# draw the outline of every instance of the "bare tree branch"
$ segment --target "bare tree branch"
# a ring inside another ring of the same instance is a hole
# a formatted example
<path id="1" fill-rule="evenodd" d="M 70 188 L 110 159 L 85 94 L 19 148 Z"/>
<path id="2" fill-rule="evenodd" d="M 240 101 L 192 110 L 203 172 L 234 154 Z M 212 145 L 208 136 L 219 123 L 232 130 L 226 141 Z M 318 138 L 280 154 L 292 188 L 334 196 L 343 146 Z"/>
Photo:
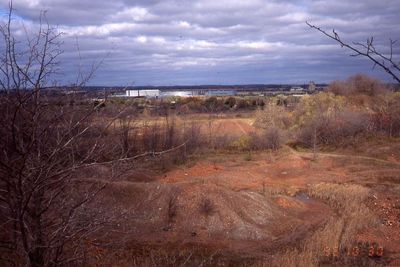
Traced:
<path id="1" fill-rule="evenodd" d="M 393 59 L 393 47 L 397 41 L 390 40 L 389 48 L 390 50 L 389 57 L 383 53 L 376 50 L 373 37 L 367 39 L 365 44 L 356 42 L 351 45 L 342 40 L 337 32 L 333 29 L 333 35 L 324 30 L 306 21 L 306 24 L 311 28 L 315 29 L 320 32 L 324 35 L 340 44 L 342 48 L 343 47 L 347 48 L 351 51 L 355 53 L 350 56 L 362 56 L 367 58 L 374 63 L 373 67 L 378 66 L 382 68 L 386 72 L 395 80 L 400 84 L 400 64 Z"/>

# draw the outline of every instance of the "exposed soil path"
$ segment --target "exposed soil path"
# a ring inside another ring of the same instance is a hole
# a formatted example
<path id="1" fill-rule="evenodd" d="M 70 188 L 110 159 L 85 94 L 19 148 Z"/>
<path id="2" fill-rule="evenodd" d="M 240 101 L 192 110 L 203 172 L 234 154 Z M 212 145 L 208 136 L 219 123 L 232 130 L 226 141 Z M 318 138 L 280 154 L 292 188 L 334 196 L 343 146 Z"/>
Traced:
<path id="1" fill-rule="evenodd" d="M 369 160 L 381 163 L 392 165 L 400 166 L 400 163 L 398 162 L 393 161 L 385 160 L 379 158 L 364 156 L 356 155 L 344 154 L 340 154 L 321 152 L 317 152 L 317 157 L 321 156 L 339 158 L 345 158 L 363 160 Z M 311 152 L 300 152 L 294 149 L 290 148 L 292 152 L 293 153 L 301 156 L 305 156 L 310 159 L 312 159 L 315 155 Z"/>
<path id="2" fill-rule="evenodd" d="M 247 133 L 244 129 L 241 124 L 236 121 L 234 121 L 234 122 L 243 134 L 247 134 Z"/>

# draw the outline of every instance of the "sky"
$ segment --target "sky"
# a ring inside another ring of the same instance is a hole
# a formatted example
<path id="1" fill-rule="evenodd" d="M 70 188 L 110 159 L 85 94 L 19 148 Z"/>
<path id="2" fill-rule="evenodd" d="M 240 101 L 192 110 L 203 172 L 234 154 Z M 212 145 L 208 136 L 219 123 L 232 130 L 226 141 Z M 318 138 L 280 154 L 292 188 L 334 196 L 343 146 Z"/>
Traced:
<path id="1" fill-rule="evenodd" d="M 22 38 L 22 26 L 31 34 L 38 26 L 41 11 L 46 11 L 46 18 L 61 34 L 63 54 L 59 58 L 60 70 L 55 79 L 62 84 L 75 83 L 79 72 L 87 73 L 93 64 L 101 63 L 88 85 L 126 86 L 131 85 L 174 85 L 299 83 L 304 84 L 312 80 L 319 83 L 342 79 L 358 73 L 364 73 L 389 82 L 393 81 L 387 74 L 377 68 L 373 69 L 371 62 L 364 58 L 350 56 L 350 52 L 306 25 L 306 21 L 329 31 L 333 29 L 347 42 L 363 42 L 373 35 L 377 48 L 384 53 L 388 52 L 389 39 L 400 39 L 400 0 L 331 0 L 181 0 L 13 0 L 15 32 Z M 0 0 L 0 22 L 4 23 L 9 0 Z M 394 57 L 400 58 L 400 41 L 394 49 Z"/>

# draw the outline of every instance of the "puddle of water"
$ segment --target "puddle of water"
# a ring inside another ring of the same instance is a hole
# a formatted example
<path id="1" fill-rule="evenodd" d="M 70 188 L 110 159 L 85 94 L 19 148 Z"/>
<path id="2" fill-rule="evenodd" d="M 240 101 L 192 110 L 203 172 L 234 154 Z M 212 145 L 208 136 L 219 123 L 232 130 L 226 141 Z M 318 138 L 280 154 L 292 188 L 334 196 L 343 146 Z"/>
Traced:
<path id="1" fill-rule="evenodd" d="M 306 203 L 309 202 L 313 201 L 312 200 L 312 199 L 307 193 L 303 192 L 301 192 L 297 193 L 294 197 L 294 198 Z"/>

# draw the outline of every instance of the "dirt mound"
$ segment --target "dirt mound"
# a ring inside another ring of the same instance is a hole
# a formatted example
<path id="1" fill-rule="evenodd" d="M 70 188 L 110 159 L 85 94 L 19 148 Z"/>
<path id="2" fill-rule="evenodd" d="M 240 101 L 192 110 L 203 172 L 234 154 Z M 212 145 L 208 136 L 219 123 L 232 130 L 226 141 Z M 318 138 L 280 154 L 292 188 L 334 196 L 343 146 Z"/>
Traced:
<path id="1" fill-rule="evenodd" d="M 178 215 L 175 224 L 177 228 L 186 230 L 192 232 L 194 231 L 199 233 L 199 237 L 207 238 L 209 236 L 224 236 L 224 238 L 245 240 L 277 239 L 273 230 L 273 224 L 284 219 L 282 211 L 278 210 L 272 201 L 254 192 L 236 192 L 213 185 L 196 185 L 192 186 L 187 186 L 179 197 L 179 205 L 183 211 Z M 207 200 L 211 207 L 207 208 Z M 188 218 L 197 218 L 193 220 L 188 220 Z"/>
<path id="2" fill-rule="evenodd" d="M 319 153 L 315 160 L 312 153 L 284 149 L 276 153 L 262 152 L 252 154 L 251 160 L 246 160 L 242 154 L 220 154 L 193 162 L 189 162 L 160 175 L 142 171 L 128 172 L 118 181 L 109 182 L 96 207 L 108 214 L 120 215 L 117 223 L 110 228 L 111 238 L 126 242 L 118 246 L 129 249 L 142 246 L 156 247 L 167 247 L 179 250 L 183 247 L 198 247 L 211 248 L 215 251 L 254 258 L 263 257 L 283 248 L 297 246 L 311 234 L 313 229 L 324 229 L 326 221 L 337 215 L 326 205 L 304 194 L 314 185 L 320 183 L 339 184 L 363 184 L 373 188 L 378 183 L 398 184 L 399 175 L 399 167 L 395 162 L 370 157 Z M 395 251 L 397 239 L 390 239 L 391 235 L 398 233 L 398 187 L 389 197 L 387 189 L 376 192 L 369 207 L 385 219 L 379 228 L 367 229 L 357 237 L 361 240 L 380 241 L 385 247 L 385 251 Z M 106 170 L 98 169 L 99 173 L 104 175 Z"/>
<path id="3" fill-rule="evenodd" d="M 200 182 L 173 184 L 151 183 L 135 183 L 123 181 L 109 183 L 106 188 L 101 201 L 100 206 L 105 210 L 113 208 L 115 213 L 121 213 L 122 220 L 112 229 L 116 233 L 129 233 L 127 242 L 143 242 L 157 244 L 165 242 L 171 242 L 207 244 L 211 243 L 218 244 L 226 249 L 239 250 L 246 248 L 249 253 L 270 247 L 274 244 L 291 242 L 311 228 L 319 225 L 326 220 L 329 210 L 325 205 L 312 201 L 304 201 L 290 197 L 280 196 L 281 201 L 276 197 L 269 197 L 253 191 L 236 191 L 220 186 L 212 184 L 204 184 Z M 292 205 L 282 205 L 283 201 Z"/>

